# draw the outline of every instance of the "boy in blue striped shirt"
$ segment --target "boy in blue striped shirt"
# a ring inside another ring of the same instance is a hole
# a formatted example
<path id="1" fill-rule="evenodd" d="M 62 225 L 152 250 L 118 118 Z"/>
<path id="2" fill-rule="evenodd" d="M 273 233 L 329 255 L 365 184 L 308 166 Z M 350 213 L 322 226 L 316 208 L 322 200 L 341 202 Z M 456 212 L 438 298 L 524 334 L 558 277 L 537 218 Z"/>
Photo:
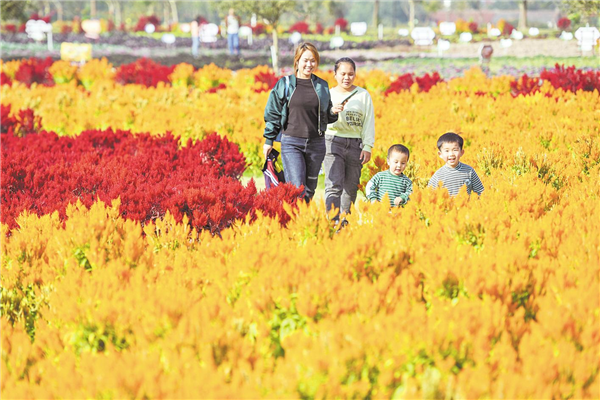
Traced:
<path id="1" fill-rule="evenodd" d="M 429 181 L 427 186 L 436 189 L 441 185 L 448 190 L 450 196 L 457 196 L 463 184 L 465 186 L 469 195 L 474 192 L 480 196 L 484 189 L 484 186 L 473 168 L 460 162 L 460 158 L 464 155 L 463 145 L 464 143 L 462 137 L 455 133 L 451 132 L 447 132 L 440 137 L 437 142 L 438 154 L 446 164 L 436 171 Z"/>
<path id="2" fill-rule="evenodd" d="M 408 148 L 400 144 L 395 144 L 388 149 L 387 162 L 389 166 L 389 170 L 380 172 L 371 178 L 366 187 L 366 197 L 371 201 L 381 201 L 384 197 L 385 193 L 388 193 L 391 208 L 392 207 L 406 204 L 412 191 L 412 181 L 407 177 L 403 173 L 407 165 L 410 155 Z"/>

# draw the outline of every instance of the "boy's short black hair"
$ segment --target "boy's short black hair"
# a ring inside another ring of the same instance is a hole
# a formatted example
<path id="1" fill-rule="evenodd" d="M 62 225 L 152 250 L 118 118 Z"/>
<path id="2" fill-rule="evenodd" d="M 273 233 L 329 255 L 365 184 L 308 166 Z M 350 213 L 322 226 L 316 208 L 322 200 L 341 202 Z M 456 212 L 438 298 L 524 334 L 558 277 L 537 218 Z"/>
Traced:
<path id="1" fill-rule="evenodd" d="M 442 149 L 441 148 L 444 143 L 458 144 L 461 150 L 463 149 L 464 140 L 461 136 L 453 132 L 448 132 L 439 137 L 437 144 L 438 149 Z"/>
<path id="2" fill-rule="evenodd" d="M 388 160 L 393 152 L 398 152 L 407 156 L 407 158 L 410 158 L 410 153 L 409 149 L 405 146 L 401 144 L 394 144 L 388 149 L 387 156 Z"/>

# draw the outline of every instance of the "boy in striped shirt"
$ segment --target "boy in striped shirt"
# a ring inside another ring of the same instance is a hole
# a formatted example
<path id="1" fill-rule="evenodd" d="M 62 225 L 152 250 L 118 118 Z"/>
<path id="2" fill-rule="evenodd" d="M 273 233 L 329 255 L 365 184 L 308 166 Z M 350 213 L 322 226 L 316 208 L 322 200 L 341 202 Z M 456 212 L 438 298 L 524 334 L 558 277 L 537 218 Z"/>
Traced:
<path id="1" fill-rule="evenodd" d="M 410 154 L 409 150 L 404 145 L 398 144 L 394 144 L 389 148 L 387 156 L 387 162 L 389 166 L 389 170 L 380 172 L 371 178 L 366 187 L 366 197 L 371 201 L 381 201 L 384 197 L 385 193 L 388 193 L 391 208 L 397 206 L 406 204 L 412 191 L 412 181 L 403 174 L 408 162 Z"/>
<path id="2" fill-rule="evenodd" d="M 480 195 L 484 191 L 484 187 L 477 174 L 472 167 L 460 162 L 460 158 L 464 155 L 463 145 L 464 143 L 462 137 L 453 132 L 449 132 L 442 135 L 437 142 L 438 154 L 446 164 L 436 171 L 429 181 L 427 186 L 435 189 L 439 187 L 441 182 L 442 187 L 446 188 L 451 196 L 457 196 L 463 184 L 465 186 L 469 195 L 474 192 Z"/>

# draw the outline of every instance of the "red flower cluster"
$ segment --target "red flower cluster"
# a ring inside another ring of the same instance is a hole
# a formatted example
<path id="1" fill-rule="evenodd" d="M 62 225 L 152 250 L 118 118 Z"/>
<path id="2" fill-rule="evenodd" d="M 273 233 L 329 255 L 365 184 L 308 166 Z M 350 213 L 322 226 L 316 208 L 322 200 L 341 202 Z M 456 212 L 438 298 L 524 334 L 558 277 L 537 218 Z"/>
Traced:
<path id="1" fill-rule="evenodd" d="M 151 24 L 155 26 L 156 31 L 158 31 L 160 26 L 160 21 L 156 15 L 152 15 L 150 16 L 142 16 L 139 18 L 137 23 L 134 29 L 135 32 L 141 32 L 145 31 L 145 27 L 147 24 Z"/>
<path id="2" fill-rule="evenodd" d="M 264 72 L 260 71 L 255 77 L 255 82 L 266 83 L 268 88 L 263 87 L 264 85 L 254 90 L 258 93 L 270 90 L 274 87 L 278 80 L 278 78 L 272 71 Z"/>
<path id="3" fill-rule="evenodd" d="M 584 71 L 576 69 L 575 66 L 567 67 L 563 65 L 556 64 L 554 68 L 550 70 L 543 70 L 539 78 L 531 78 L 526 75 L 524 75 L 519 79 L 511 83 L 511 92 L 514 97 L 531 94 L 539 91 L 542 83 L 545 80 L 550 82 L 554 88 L 561 88 L 566 91 L 575 92 L 579 90 L 588 91 L 592 91 L 597 90 L 600 94 L 600 71 Z"/>
<path id="4" fill-rule="evenodd" d="M 120 84 L 140 84 L 149 87 L 156 87 L 159 81 L 160 82 L 170 83 L 169 76 L 173 71 L 176 66 L 164 66 L 153 61 L 147 58 L 141 58 L 132 63 L 122 65 L 116 70 L 115 81 Z"/>
<path id="5" fill-rule="evenodd" d="M 4 27 L 5 31 L 9 33 L 16 33 L 17 31 L 17 26 L 14 24 L 6 24 Z"/>
<path id="6" fill-rule="evenodd" d="M 416 77 L 412 74 L 408 73 L 400 76 L 396 79 L 384 93 L 386 97 L 387 96 L 392 93 L 398 93 L 404 90 L 409 90 L 414 83 L 418 84 L 420 91 L 428 92 L 430 89 L 438 83 L 443 81 L 438 72 L 431 73 L 431 75 L 427 73 L 421 77 Z"/>
<path id="7" fill-rule="evenodd" d="M 346 19 L 342 18 L 335 19 L 334 26 L 338 26 L 340 27 L 340 31 L 347 31 L 348 27 L 348 22 Z"/>
<path id="8" fill-rule="evenodd" d="M 571 25 L 571 21 L 569 18 L 565 17 L 562 18 L 561 18 L 557 21 L 557 25 L 558 29 L 563 30 L 567 30 L 569 29 Z"/>
<path id="9" fill-rule="evenodd" d="M 269 216 L 278 216 L 283 225 L 290 219 L 282 206 L 283 201 L 294 204 L 301 192 L 290 184 L 257 194 L 254 184 L 243 186 L 238 179 L 245 167 L 245 160 L 235 144 L 215 134 L 209 135 L 206 139 L 180 147 L 177 138 L 169 133 L 159 138 L 146 134 L 133 134 L 129 131 L 95 130 L 86 131 L 74 138 L 60 137 L 50 131 L 20 138 L 5 131 L 2 120 L 2 161 L 1 214 L 2 222 L 13 228 L 17 225 L 16 218 L 24 209 L 41 215 L 57 211 L 64 219 L 67 205 L 79 200 L 88 207 L 98 199 L 107 203 L 120 196 L 120 212 L 124 217 L 145 223 L 163 216 L 168 210 L 180 222 L 185 215 L 196 230 L 206 229 L 215 234 L 247 215 L 254 219 L 258 210 Z"/>
<path id="10" fill-rule="evenodd" d="M 23 61 L 20 66 L 15 75 L 15 80 L 25 84 L 29 87 L 34 83 L 49 86 L 53 86 L 54 82 L 53 78 L 49 71 L 50 66 L 53 64 L 53 60 L 49 56 L 46 59 L 32 58 Z"/>
<path id="11" fill-rule="evenodd" d="M 24 136 L 33 133 L 39 132 L 41 128 L 41 117 L 35 115 L 33 109 L 25 109 L 19 110 L 18 114 L 10 117 L 11 109 L 11 104 L 0 105 L 0 125 L 2 133 L 6 133 L 17 136 Z"/>
<path id="12" fill-rule="evenodd" d="M 477 33 L 478 31 L 478 24 L 476 22 L 472 21 L 468 23 L 468 28 L 471 33 Z"/>
<path id="13" fill-rule="evenodd" d="M 544 70 L 540 75 L 540 79 L 549 81 L 555 88 L 561 88 L 575 93 L 577 90 L 590 91 L 597 90 L 600 94 L 600 71 L 584 71 L 576 69 L 575 66 L 567 67 L 565 69 L 564 65 L 555 64 L 554 68 L 550 70 Z"/>
<path id="14" fill-rule="evenodd" d="M 293 32 L 298 32 L 302 34 L 310 34 L 311 32 L 309 28 L 309 24 L 307 22 L 303 21 L 299 21 L 292 25 L 288 30 L 288 32 L 292 33 Z"/>

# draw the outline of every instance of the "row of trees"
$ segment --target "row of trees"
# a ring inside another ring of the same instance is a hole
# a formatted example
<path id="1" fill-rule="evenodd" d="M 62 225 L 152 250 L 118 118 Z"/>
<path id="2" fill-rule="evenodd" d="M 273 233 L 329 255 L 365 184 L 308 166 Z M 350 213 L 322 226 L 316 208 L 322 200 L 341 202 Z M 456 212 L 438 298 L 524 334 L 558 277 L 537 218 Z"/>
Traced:
<path id="1" fill-rule="evenodd" d="M 99 5 L 103 4 L 107 7 L 108 17 L 115 22 L 118 27 L 121 23 L 125 9 L 137 16 L 144 14 L 159 14 L 161 9 L 164 21 L 179 22 L 179 9 L 190 6 L 194 2 L 171 0 L 141 0 L 133 2 L 123 2 L 119 0 L 90 0 L 78 2 L 61 2 L 61 0 L 3 0 L 0 3 L 2 19 L 26 19 L 31 12 L 37 12 L 44 15 L 55 13 L 58 20 L 62 20 L 67 10 L 76 7 L 82 18 L 99 18 Z M 229 8 L 235 8 L 238 14 L 247 20 L 253 14 L 272 27 L 273 43 L 276 55 L 278 47 L 278 27 L 284 15 L 294 11 L 308 20 L 315 19 L 314 23 L 326 10 L 329 16 L 335 18 L 343 17 L 354 5 L 354 0 L 227 0 L 201 3 L 210 8 L 217 18 L 224 16 Z M 516 6 L 520 9 L 518 28 L 524 30 L 527 26 L 527 8 L 554 7 L 560 6 L 565 13 L 578 13 L 586 17 L 600 14 L 600 0 L 547 0 L 543 1 L 523 0 L 502 1 L 498 0 L 390 0 L 395 10 L 400 9 L 406 17 L 410 30 L 413 26 L 418 11 L 422 15 L 437 11 L 445 7 L 452 7 L 456 9 L 478 9 L 509 5 Z M 372 27 L 376 28 L 380 21 L 380 2 L 386 0 L 371 0 L 364 3 L 372 3 Z M 277 60 L 274 60 L 274 68 L 277 69 Z"/>
<path id="2" fill-rule="evenodd" d="M 178 23 L 180 15 L 194 16 L 200 11 L 209 21 L 224 16 L 223 12 L 233 4 L 241 12 L 257 13 L 274 8 L 283 9 L 285 13 L 306 18 L 312 23 L 321 22 L 326 18 L 336 19 L 342 17 L 352 20 L 353 16 L 360 15 L 363 20 L 368 13 L 372 13 L 372 26 L 376 26 L 383 19 L 412 22 L 416 19 L 425 20 L 428 14 L 444 9 L 456 11 L 469 10 L 514 9 L 518 8 L 520 12 L 519 29 L 527 26 L 527 9 L 533 10 L 562 8 L 564 12 L 581 14 L 584 18 L 598 13 L 600 9 L 600 0 L 366 0 L 362 1 L 350 0 L 306 0 L 272 1 L 252 0 L 248 1 L 184 0 L 84 0 L 80 1 L 58 0 L 2 0 L 0 17 L 4 21 L 12 19 L 25 20 L 34 12 L 43 15 L 54 14 L 54 20 L 71 19 L 75 16 L 86 18 L 101 18 L 110 19 L 118 25 L 127 18 L 137 19 L 141 14 L 150 15 L 155 14 L 161 16 L 163 20 Z"/>

